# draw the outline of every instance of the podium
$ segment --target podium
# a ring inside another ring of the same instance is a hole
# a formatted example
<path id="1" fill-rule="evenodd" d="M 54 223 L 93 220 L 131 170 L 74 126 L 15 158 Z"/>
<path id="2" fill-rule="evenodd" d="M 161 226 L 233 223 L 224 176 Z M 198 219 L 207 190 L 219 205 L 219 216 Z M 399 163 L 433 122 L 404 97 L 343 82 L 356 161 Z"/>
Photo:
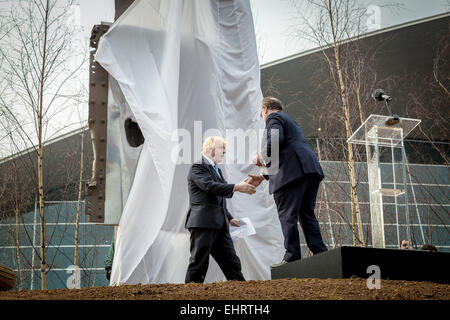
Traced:
<path id="1" fill-rule="evenodd" d="M 350 278 L 354 276 L 367 279 L 373 273 L 369 267 L 374 265 L 379 267 L 381 271 L 380 278 L 394 280 L 423 281 L 449 284 L 450 280 L 448 276 L 448 266 L 450 263 L 450 253 L 446 252 L 431 252 L 424 250 L 410 250 L 378 248 L 354 247 L 343 246 L 302 259 L 279 266 L 271 268 L 271 279 L 295 278 L 300 279 L 305 278 L 334 279 L 339 279 Z"/>
<path id="2" fill-rule="evenodd" d="M 395 215 L 397 232 L 397 239 L 400 243 L 399 217 L 404 217 L 406 229 L 406 238 L 411 239 L 410 221 L 408 199 L 406 163 L 406 156 L 404 146 L 404 138 L 422 121 L 417 119 L 399 118 L 399 121 L 392 121 L 392 116 L 377 115 L 371 114 L 364 122 L 353 134 L 347 141 L 349 143 L 366 145 L 370 208 L 372 247 L 377 248 L 385 248 L 384 214 L 383 209 L 383 203 L 387 198 L 394 202 Z M 380 156 L 383 156 L 384 163 L 389 165 L 390 170 L 381 170 Z"/>

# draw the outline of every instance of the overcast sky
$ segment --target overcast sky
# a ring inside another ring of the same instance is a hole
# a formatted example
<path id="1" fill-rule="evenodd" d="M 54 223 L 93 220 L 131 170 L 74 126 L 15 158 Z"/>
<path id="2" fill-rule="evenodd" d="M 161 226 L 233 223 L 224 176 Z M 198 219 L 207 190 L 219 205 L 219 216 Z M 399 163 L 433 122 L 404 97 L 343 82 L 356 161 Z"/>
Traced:
<path id="1" fill-rule="evenodd" d="M 250 0 L 254 18 L 260 64 L 268 63 L 310 49 L 313 45 L 304 41 L 300 41 L 292 37 L 292 26 L 296 23 L 292 0 Z M 448 12 L 450 7 L 450 0 L 348 0 L 352 1 L 358 1 L 363 8 L 367 8 L 371 5 L 381 6 L 394 2 L 401 5 L 401 10 L 392 10 L 385 8 L 381 8 L 378 28 L 383 28 Z M 71 25 L 77 21 L 85 30 L 78 36 L 85 39 L 87 45 L 93 25 L 98 24 L 102 21 L 113 22 L 114 16 L 114 0 L 78 0 L 79 5 L 72 6 L 73 16 L 67 23 Z M 55 128 L 50 128 L 46 138 L 51 137 L 55 132 L 61 134 L 70 131 L 73 126 L 58 126 L 59 122 L 55 122 Z M 72 120 L 72 116 L 61 113 L 56 120 L 60 119 L 63 124 Z M 79 107 L 83 115 L 87 114 L 87 106 L 83 105 Z M 8 2 L 0 1 L 0 10 L 8 6 Z M 1 132 L 0 134 L 0 158 L 5 155 L 1 152 L 2 147 Z M 88 73 L 83 74 L 87 79 L 81 79 L 84 84 L 88 82 Z"/>
<path id="2" fill-rule="evenodd" d="M 295 24 L 295 16 L 293 6 L 293 0 L 250 0 L 254 18 L 261 65 L 311 48 L 311 44 L 300 41 L 290 36 L 293 24 Z M 450 7 L 450 0 L 349 0 L 352 1 L 359 1 L 362 7 L 368 8 L 371 5 L 381 6 L 380 13 L 380 28 L 383 28 L 443 13 L 448 12 Z M 114 0 L 80 0 L 81 23 L 85 28 L 85 34 L 88 38 L 91 29 L 94 24 L 103 21 L 112 21 L 114 17 Z M 402 9 L 394 10 L 383 6 L 383 5 L 397 3 Z"/>

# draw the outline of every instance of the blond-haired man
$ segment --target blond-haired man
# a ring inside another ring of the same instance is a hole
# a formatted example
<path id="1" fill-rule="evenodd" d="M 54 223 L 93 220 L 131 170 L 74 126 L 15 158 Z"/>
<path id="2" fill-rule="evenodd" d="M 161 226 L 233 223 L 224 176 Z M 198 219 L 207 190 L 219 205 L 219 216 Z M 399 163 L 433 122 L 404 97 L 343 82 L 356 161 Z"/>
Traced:
<path id="1" fill-rule="evenodd" d="M 190 250 L 191 254 L 185 280 L 186 283 L 191 282 L 203 283 L 207 272 L 209 261 L 209 254 L 213 257 L 220 267 L 228 280 L 245 280 L 242 274 L 240 260 L 235 251 L 229 231 L 229 225 L 239 226 L 238 221 L 234 219 L 226 207 L 225 198 L 231 198 L 235 192 L 250 194 L 255 193 L 255 187 L 247 183 L 247 178 L 238 184 L 227 184 L 217 164 L 222 161 L 226 151 L 226 143 L 224 139 L 213 135 L 204 141 L 201 161 L 192 165 L 187 178 L 190 204 L 185 226 L 190 231 Z"/>

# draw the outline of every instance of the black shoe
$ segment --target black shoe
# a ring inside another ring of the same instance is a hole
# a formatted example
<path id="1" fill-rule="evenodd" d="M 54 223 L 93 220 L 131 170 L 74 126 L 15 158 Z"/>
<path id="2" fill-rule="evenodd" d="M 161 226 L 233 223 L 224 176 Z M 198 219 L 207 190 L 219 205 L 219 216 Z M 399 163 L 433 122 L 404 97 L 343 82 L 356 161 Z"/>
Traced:
<path id="1" fill-rule="evenodd" d="M 284 260 L 280 261 L 282 262 L 272 265 L 271 264 L 271 268 L 274 268 L 287 264 L 288 262 Z"/>

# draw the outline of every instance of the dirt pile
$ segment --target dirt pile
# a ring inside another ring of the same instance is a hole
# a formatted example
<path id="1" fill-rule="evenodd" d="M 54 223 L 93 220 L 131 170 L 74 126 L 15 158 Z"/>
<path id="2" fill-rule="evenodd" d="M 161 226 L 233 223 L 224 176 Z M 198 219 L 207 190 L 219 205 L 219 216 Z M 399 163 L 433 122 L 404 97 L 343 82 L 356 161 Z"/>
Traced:
<path id="1" fill-rule="evenodd" d="M 126 300 L 130 299 L 171 300 L 450 300 L 450 285 L 427 282 L 419 282 L 395 280 L 381 280 L 381 288 L 369 290 L 367 286 L 367 279 L 351 278 L 349 279 L 284 279 L 265 281 L 248 281 L 244 282 L 232 281 L 218 282 L 207 284 L 161 284 L 139 285 L 125 285 L 113 287 L 98 287 L 72 290 L 66 289 L 61 289 L 42 291 L 38 290 L 15 292 L 0 292 L 0 299 L 53 300 Z"/>

